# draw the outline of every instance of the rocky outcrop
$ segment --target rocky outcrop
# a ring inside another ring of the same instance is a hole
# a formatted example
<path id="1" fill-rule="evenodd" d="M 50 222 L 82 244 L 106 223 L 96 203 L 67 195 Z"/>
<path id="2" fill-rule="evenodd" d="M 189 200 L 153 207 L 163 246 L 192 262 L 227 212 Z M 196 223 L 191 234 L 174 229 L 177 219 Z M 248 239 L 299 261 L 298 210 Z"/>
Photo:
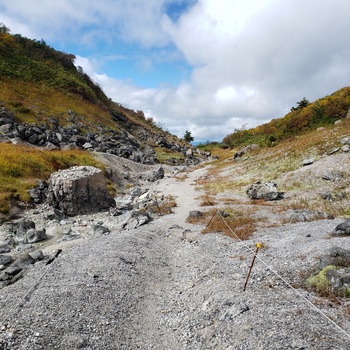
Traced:
<path id="1" fill-rule="evenodd" d="M 234 154 L 234 159 L 237 160 L 241 158 L 244 155 L 251 151 L 259 148 L 260 147 L 256 144 L 249 144 L 249 145 L 242 147 L 239 151 Z"/>
<path id="2" fill-rule="evenodd" d="M 91 132 L 89 128 L 82 123 L 77 121 L 77 117 L 73 111 L 67 111 L 70 123 L 66 125 L 60 125 L 59 120 L 53 117 L 48 118 L 47 124 L 28 124 L 15 122 L 13 114 L 3 107 L 0 110 L 0 136 L 14 143 L 20 141 L 26 142 L 35 146 L 43 147 L 50 150 L 55 149 L 77 149 L 93 151 L 113 154 L 140 163 L 152 165 L 158 163 L 155 151 L 152 147 L 147 146 L 146 142 L 178 152 L 185 154 L 188 146 L 181 144 L 175 140 L 169 141 L 160 131 L 159 133 L 140 127 L 132 126 L 127 123 L 122 123 L 127 129 L 122 128 L 118 131 L 104 128 L 97 124 L 95 128 L 96 132 Z M 112 114 L 111 118 L 119 122 L 120 118 Z M 131 135 L 131 130 L 136 136 Z"/>
<path id="3" fill-rule="evenodd" d="M 77 166 L 79 167 L 74 167 L 54 173 L 50 176 L 49 181 L 48 202 L 52 207 L 57 209 L 67 216 L 73 216 L 81 214 L 87 214 L 97 212 L 108 209 L 115 206 L 115 201 L 109 194 L 106 187 L 106 180 L 101 170 L 91 166 Z"/>
<path id="4" fill-rule="evenodd" d="M 284 193 L 278 191 L 277 186 L 274 182 L 267 182 L 261 183 L 263 182 L 258 181 L 249 186 L 246 192 L 249 198 L 254 199 L 262 199 L 266 201 L 277 200 L 284 198 Z"/>

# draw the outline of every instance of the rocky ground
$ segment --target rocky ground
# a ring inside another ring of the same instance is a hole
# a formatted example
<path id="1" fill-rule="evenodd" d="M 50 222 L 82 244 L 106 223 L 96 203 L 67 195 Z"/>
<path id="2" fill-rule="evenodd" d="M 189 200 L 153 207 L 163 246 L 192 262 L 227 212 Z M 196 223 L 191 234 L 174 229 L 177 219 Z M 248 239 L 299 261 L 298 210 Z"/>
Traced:
<path id="1" fill-rule="evenodd" d="M 329 234 L 343 219 L 338 219 L 288 224 L 271 228 L 261 227 L 247 241 L 238 241 L 220 234 L 200 234 L 203 227 L 189 224 L 186 219 L 190 211 L 199 209 L 201 191 L 196 184 L 196 180 L 206 175 L 207 167 L 194 170 L 173 174 L 168 170 L 163 180 L 138 185 L 152 193 L 174 196 L 177 204 L 172 213 L 155 219 L 148 224 L 129 230 L 122 229 L 125 215 L 113 216 L 107 212 L 76 217 L 72 221 L 50 222 L 44 219 L 47 207 L 42 207 L 27 213 L 27 217 L 46 227 L 50 239 L 43 243 L 36 243 L 34 249 L 40 249 L 46 254 L 58 248 L 63 250 L 49 265 L 46 261 L 36 262 L 19 281 L 0 290 L 0 349 L 232 349 L 250 350 L 267 349 L 350 350 L 350 304 L 343 298 L 323 298 L 301 287 L 301 282 L 314 271 L 322 254 L 332 246 L 349 247 L 349 237 L 334 237 Z M 257 242 L 263 242 L 264 246 L 259 252 L 247 288 L 243 289 Z M 108 228 L 109 233 L 90 230 L 94 223 Z M 72 239 L 62 241 L 68 230 Z"/>

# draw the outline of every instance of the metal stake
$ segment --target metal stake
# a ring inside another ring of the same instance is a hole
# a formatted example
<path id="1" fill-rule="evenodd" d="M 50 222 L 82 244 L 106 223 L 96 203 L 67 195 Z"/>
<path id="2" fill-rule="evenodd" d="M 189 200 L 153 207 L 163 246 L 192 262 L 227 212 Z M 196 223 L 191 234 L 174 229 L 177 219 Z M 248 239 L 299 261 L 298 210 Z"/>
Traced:
<path id="1" fill-rule="evenodd" d="M 248 273 L 245 283 L 243 291 L 247 290 L 246 289 L 247 284 L 253 267 L 255 262 L 256 257 L 259 249 L 261 246 L 260 242 L 259 244 L 258 242 L 256 245 L 256 250 L 251 263 Z"/>

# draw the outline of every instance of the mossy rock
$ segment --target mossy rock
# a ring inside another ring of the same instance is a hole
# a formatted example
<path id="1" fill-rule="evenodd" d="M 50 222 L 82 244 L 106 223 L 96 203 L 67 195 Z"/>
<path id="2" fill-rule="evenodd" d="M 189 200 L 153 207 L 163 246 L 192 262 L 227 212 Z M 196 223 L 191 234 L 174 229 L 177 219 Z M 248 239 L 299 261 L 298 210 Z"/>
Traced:
<path id="1" fill-rule="evenodd" d="M 336 266 L 332 265 L 329 265 L 322 269 L 318 274 L 307 279 L 306 282 L 307 287 L 315 288 L 317 292 L 324 292 L 330 289 L 332 287 L 331 286 L 326 274 L 328 270 L 336 270 Z"/>
<path id="2" fill-rule="evenodd" d="M 350 287 L 348 283 L 346 283 L 346 279 L 344 275 L 337 270 L 336 266 L 332 265 L 328 265 L 319 272 L 318 274 L 307 279 L 306 284 L 307 287 L 314 288 L 317 292 L 322 293 L 326 293 L 331 292 L 335 294 L 340 295 L 344 297 L 350 297 Z"/>

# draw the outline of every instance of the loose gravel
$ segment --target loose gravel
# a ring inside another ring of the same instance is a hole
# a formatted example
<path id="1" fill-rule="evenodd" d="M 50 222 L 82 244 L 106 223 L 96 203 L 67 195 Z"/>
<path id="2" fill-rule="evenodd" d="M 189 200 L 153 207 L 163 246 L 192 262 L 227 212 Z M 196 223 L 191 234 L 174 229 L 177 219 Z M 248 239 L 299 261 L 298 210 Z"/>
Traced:
<path id="1" fill-rule="evenodd" d="M 167 179 L 157 188 L 175 194 L 178 206 L 173 214 L 159 218 L 149 224 L 130 231 L 111 230 L 110 235 L 91 236 L 66 248 L 49 266 L 42 262 L 36 263 L 22 279 L 0 291 L 0 349 L 135 349 L 204 350 L 208 349 L 273 350 L 301 349 L 314 350 L 350 350 L 350 311 L 339 301 L 320 297 L 300 287 L 302 282 L 317 266 L 320 255 L 333 245 L 344 246 L 349 245 L 349 238 L 330 237 L 329 233 L 341 220 L 321 220 L 309 223 L 288 224 L 281 227 L 259 229 L 249 240 L 241 242 L 219 234 L 200 234 L 200 227 L 187 224 L 183 219 L 184 213 L 196 209 L 196 199 L 199 195 L 193 184 L 195 178 L 203 175 L 203 168 L 190 173 L 186 180 Z M 243 288 L 257 241 L 265 244 L 258 255 L 245 292 Z M 112 222 L 106 221 L 105 226 L 114 227 Z M 335 326 L 330 319 L 340 327 Z"/>

